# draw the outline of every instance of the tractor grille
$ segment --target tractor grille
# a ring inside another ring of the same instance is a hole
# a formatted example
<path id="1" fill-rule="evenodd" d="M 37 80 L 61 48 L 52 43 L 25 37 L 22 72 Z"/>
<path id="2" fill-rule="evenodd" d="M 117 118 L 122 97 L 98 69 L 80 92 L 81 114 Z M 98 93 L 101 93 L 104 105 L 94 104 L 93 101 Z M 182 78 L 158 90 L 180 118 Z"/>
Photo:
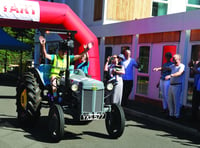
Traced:
<path id="1" fill-rule="evenodd" d="M 82 104 L 82 113 L 95 112 L 101 112 L 103 110 L 104 96 L 104 91 L 102 90 L 90 90 L 84 89 L 82 93 L 83 93 Z"/>

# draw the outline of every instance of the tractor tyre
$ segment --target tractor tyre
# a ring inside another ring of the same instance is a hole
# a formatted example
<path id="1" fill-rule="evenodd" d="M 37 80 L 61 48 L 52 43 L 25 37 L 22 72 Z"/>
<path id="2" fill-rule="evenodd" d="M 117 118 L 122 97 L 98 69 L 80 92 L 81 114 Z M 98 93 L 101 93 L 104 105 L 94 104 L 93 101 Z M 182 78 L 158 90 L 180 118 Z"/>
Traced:
<path id="1" fill-rule="evenodd" d="M 64 125 L 65 123 L 64 114 L 61 106 L 57 104 L 53 105 L 50 108 L 48 118 L 49 116 L 49 122 L 48 127 L 50 135 L 51 140 L 55 142 L 58 142 L 63 138 L 64 134 Z"/>
<path id="2" fill-rule="evenodd" d="M 122 135 L 124 131 L 125 125 L 125 117 L 123 109 L 120 105 L 114 104 L 112 104 L 111 107 L 111 112 L 107 112 L 106 115 L 105 124 L 106 122 L 106 128 L 108 133 L 110 137 L 110 138 L 115 139 L 116 139 Z"/>
<path id="3" fill-rule="evenodd" d="M 25 126 L 33 126 L 39 117 L 40 117 L 41 101 L 42 100 L 40 96 L 41 91 L 34 75 L 30 72 L 26 72 L 23 78 L 18 85 L 16 90 L 17 92 L 16 104 L 17 108 L 17 117 L 20 125 Z"/>

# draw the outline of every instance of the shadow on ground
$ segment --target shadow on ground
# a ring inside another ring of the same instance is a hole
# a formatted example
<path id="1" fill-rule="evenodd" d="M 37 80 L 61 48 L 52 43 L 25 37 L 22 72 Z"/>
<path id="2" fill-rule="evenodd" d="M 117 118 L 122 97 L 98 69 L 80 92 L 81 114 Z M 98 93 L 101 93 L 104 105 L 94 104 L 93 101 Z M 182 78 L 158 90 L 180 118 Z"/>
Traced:
<path id="1" fill-rule="evenodd" d="M 179 143 L 182 145 L 187 146 L 199 147 L 200 148 L 200 133 L 195 135 L 186 133 L 187 132 L 181 131 L 180 131 L 172 127 L 166 126 L 153 121 L 148 120 L 148 118 L 145 119 L 145 118 L 136 117 L 131 115 L 126 114 L 126 120 L 129 121 L 135 121 L 141 124 L 136 125 L 126 124 L 126 127 L 138 127 L 153 130 L 159 131 L 163 131 L 167 134 L 159 135 L 156 136 L 166 137 L 174 137 L 172 142 Z M 195 122 L 191 120 L 191 111 L 186 110 L 182 111 L 184 112 L 181 114 L 185 116 L 178 120 L 175 120 L 169 119 L 167 115 L 161 112 L 161 108 L 159 106 L 155 106 L 151 104 L 145 105 L 147 104 L 131 101 L 129 105 L 129 108 L 131 108 L 135 110 L 143 113 L 152 115 L 153 116 L 158 117 L 165 120 L 171 120 L 171 122 L 174 122 L 178 124 L 194 128 L 199 129 L 200 127 L 200 122 L 196 121 Z M 179 141 L 179 139 L 185 140 L 184 141 Z"/>
<path id="2" fill-rule="evenodd" d="M 48 130 L 48 116 L 41 116 L 37 122 L 32 126 L 23 126 L 19 125 L 19 123 L 16 117 L 17 116 L 9 116 L 1 114 L 0 115 L 0 129 L 8 130 L 16 132 L 22 132 L 24 133 L 24 137 L 34 140 L 46 143 L 55 143 L 50 137 Z M 91 131 L 83 131 L 77 134 L 78 133 L 75 133 L 68 131 L 65 129 L 65 132 L 63 137 L 62 140 L 75 140 L 82 139 L 82 137 L 80 136 L 87 135 L 99 138 L 110 139 L 108 135 Z M 69 119 L 65 118 L 65 128 L 66 128 L 67 125 L 83 125 L 83 127 L 86 123 L 82 124 L 84 123 L 75 122 Z M 88 122 L 87 124 L 89 124 Z"/>

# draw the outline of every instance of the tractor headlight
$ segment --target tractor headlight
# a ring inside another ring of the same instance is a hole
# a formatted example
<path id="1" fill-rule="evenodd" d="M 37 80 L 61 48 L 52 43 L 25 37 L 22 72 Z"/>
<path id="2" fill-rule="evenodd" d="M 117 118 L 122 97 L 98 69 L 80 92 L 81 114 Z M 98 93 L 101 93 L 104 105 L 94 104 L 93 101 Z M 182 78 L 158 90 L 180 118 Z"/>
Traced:
<path id="1" fill-rule="evenodd" d="M 78 85 L 76 84 L 72 84 L 71 89 L 72 91 L 76 92 L 78 89 Z"/>
<path id="2" fill-rule="evenodd" d="M 108 83 L 106 87 L 108 91 L 109 89 L 109 91 L 113 90 L 114 87 L 112 83 Z"/>

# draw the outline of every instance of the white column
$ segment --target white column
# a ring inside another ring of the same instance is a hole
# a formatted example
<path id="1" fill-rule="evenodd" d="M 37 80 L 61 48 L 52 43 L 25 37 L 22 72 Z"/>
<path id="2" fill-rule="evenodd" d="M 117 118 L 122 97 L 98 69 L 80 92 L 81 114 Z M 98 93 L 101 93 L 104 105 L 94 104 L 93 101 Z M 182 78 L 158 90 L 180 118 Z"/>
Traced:
<path id="1" fill-rule="evenodd" d="M 187 60 L 188 56 L 188 54 L 192 54 L 189 52 L 188 51 L 190 40 L 190 30 L 183 30 L 185 31 L 181 31 L 181 35 L 180 40 L 179 50 L 177 51 L 182 57 L 182 62 L 185 66 L 185 70 L 183 84 L 182 89 L 183 91 L 182 90 L 182 95 L 181 99 L 183 100 L 181 100 L 183 105 L 186 105 L 187 101 L 187 97 L 188 83 L 189 72 Z"/>
<path id="2" fill-rule="evenodd" d="M 132 40 L 131 53 L 132 51 L 132 58 L 134 58 L 136 60 L 138 57 L 138 49 L 137 51 L 138 47 L 138 41 L 139 35 L 137 34 L 135 35 L 133 35 Z M 137 82 L 137 73 L 135 68 L 133 68 L 133 78 L 134 76 L 133 88 L 131 93 L 129 97 L 129 98 L 134 99 L 135 97 L 136 88 Z"/>

